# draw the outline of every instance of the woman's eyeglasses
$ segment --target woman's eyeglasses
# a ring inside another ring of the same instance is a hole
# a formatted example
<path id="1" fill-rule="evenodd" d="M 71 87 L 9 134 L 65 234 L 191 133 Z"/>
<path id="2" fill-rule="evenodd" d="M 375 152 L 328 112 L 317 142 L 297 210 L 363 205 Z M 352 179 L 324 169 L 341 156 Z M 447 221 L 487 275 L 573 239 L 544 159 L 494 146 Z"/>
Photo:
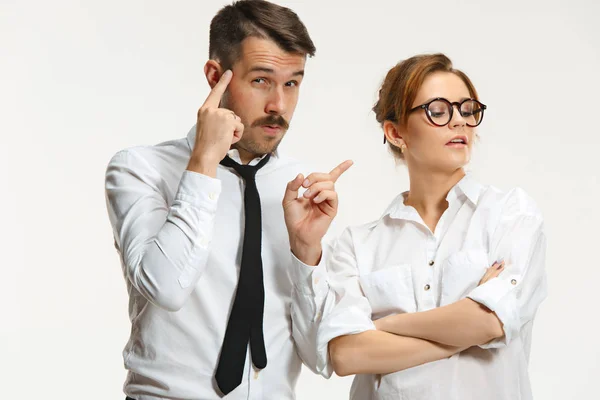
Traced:
<path id="1" fill-rule="evenodd" d="M 436 98 L 426 103 L 415 107 L 408 112 L 411 113 L 420 109 L 424 109 L 427 117 L 432 124 L 441 127 L 447 125 L 452 119 L 454 110 L 454 106 L 456 106 L 460 114 L 466 121 L 466 125 L 470 127 L 476 127 L 482 122 L 484 111 L 488 106 L 474 99 L 466 99 L 460 102 L 451 102 L 444 98 Z"/>
<path id="2" fill-rule="evenodd" d="M 435 98 L 424 104 L 412 108 L 408 113 L 411 113 L 423 108 L 428 119 L 434 126 L 442 127 L 448 124 L 452 119 L 454 110 L 454 106 L 456 106 L 460 114 L 466 121 L 466 125 L 470 127 L 475 127 L 481 124 L 483 118 L 484 112 L 487 108 L 487 106 L 475 99 L 466 99 L 460 102 L 451 102 L 444 98 Z M 384 134 L 383 144 L 387 142 Z"/>

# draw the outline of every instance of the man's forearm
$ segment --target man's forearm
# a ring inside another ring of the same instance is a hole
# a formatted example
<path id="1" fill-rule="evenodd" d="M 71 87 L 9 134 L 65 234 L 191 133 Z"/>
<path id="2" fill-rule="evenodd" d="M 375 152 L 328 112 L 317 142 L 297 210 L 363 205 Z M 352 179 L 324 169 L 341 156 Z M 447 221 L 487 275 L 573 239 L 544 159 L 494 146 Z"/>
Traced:
<path id="1" fill-rule="evenodd" d="M 341 336 L 330 341 L 329 350 L 334 370 L 337 375 L 343 376 L 355 374 L 384 374 L 393 373 L 423 364 L 449 357 L 465 349 L 465 347 L 448 346 L 416 338 L 400 336 L 377 330 L 370 330 L 358 334 Z"/>
<path id="2" fill-rule="evenodd" d="M 399 335 L 423 339 L 451 346 L 472 346 L 486 343 L 493 339 L 503 336 L 502 324 L 495 314 L 480 304 L 470 299 L 464 299 L 452 304 L 423 312 L 401 314 L 385 317 L 375 322 L 376 327 L 381 330 Z"/>

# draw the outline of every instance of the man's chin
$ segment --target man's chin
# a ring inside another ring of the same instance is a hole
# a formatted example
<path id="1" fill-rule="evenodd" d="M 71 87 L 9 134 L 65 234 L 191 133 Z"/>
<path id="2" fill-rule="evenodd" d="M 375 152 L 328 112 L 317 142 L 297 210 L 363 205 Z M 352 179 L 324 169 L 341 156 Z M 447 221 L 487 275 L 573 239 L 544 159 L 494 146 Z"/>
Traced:
<path id="1" fill-rule="evenodd" d="M 278 140 L 274 140 L 269 143 L 265 144 L 261 146 L 259 154 L 263 154 L 272 153 L 276 151 L 281 141 L 279 138 Z"/>
<path id="2" fill-rule="evenodd" d="M 251 154 L 256 155 L 262 155 L 276 151 L 282 139 L 281 137 L 279 138 L 266 138 L 259 141 L 247 141 L 242 140 L 234 145 L 233 148 L 244 151 Z"/>

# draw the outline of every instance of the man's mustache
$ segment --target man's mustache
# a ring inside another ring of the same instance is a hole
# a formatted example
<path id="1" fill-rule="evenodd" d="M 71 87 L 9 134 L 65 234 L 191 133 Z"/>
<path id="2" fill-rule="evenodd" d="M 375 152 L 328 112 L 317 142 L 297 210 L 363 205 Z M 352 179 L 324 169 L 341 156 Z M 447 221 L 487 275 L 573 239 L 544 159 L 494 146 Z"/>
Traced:
<path id="1" fill-rule="evenodd" d="M 282 116 L 278 115 L 270 115 L 263 118 L 256 120 L 250 127 L 257 127 L 267 125 L 275 126 L 279 126 L 286 131 L 289 127 L 289 124 Z"/>

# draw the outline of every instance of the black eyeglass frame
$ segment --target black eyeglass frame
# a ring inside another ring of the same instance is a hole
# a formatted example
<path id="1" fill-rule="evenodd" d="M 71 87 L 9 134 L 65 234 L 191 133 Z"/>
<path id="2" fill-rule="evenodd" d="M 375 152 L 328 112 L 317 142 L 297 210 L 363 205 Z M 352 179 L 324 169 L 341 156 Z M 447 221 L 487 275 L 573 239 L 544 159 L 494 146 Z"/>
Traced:
<path id="1" fill-rule="evenodd" d="M 463 118 L 465 117 L 461 111 L 462 104 L 463 104 L 469 101 L 473 101 L 477 103 L 481 106 L 481 118 L 476 125 L 471 125 L 467 123 L 466 125 L 470 127 L 476 127 L 480 125 L 483 120 L 484 112 L 488 106 L 473 98 L 464 99 L 463 101 L 459 102 L 451 102 L 443 97 L 439 97 L 431 100 L 426 103 L 420 105 L 413 108 L 408 111 L 408 114 L 412 113 L 420 109 L 424 109 L 427 117 L 430 122 L 437 127 L 441 127 L 446 126 L 452 120 L 454 109 L 455 104 L 459 112 Z M 450 111 L 450 115 L 448 121 L 444 124 L 440 125 L 433 121 L 430 115 L 429 110 L 429 105 L 436 101 L 442 101 L 448 104 Z M 386 138 L 384 134 L 383 144 L 387 143 L 386 142 Z"/>
<path id="2" fill-rule="evenodd" d="M 431 100 L 421 105 L 415 107 L 409 110 L 409 114 L 420 109 L 424 109 L 427 117 L 430 122 L 436 126 L 442 127 L 448 124 L 452 119 L 454 110 L 454 106 L 456 106 L 460 114 L 464 118 L 470 115 L 463 115 L 463 111 L 461 109 L 463 104 L 467 102 L 474 102 L 480 105 L 481 109 L 481 118 L 477 124 L 473 125 L 466 123 L 467 126 L 472 127 L 476 127 L 480 125 L 483 120 L 484 112 L 487 108 L 487 106 L 479 101 L 475 99 L 471 98 L 465 99 L 460 102 L 451 102 L 443 97 L 439 97 Z M 444 102 L 449 105 L 450 114 L 448 120 L 445 124 L 439 124 L 433 121 L 429 111 L 429 105 L 436 101 L 440 101 Z"/>

